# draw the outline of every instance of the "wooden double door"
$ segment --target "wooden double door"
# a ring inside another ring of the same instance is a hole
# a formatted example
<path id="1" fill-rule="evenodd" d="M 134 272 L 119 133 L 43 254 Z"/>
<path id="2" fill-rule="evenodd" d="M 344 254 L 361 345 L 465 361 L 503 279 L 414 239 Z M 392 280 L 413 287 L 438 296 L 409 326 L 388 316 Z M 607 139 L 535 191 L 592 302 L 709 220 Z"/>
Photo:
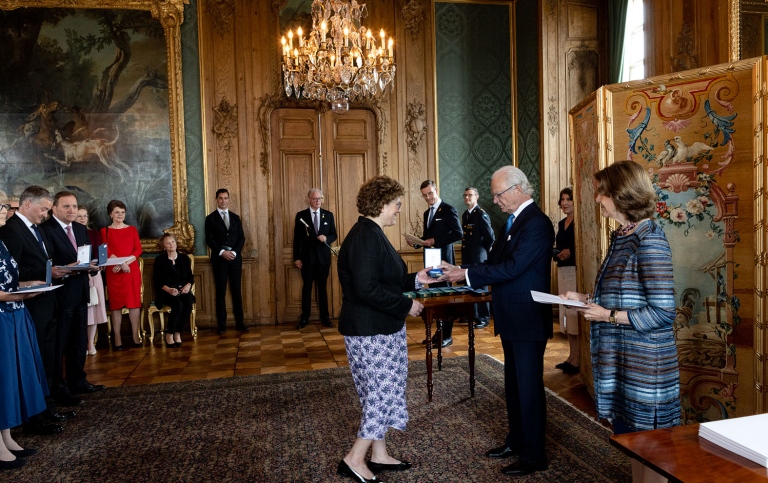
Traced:
<path id="1" fill-rule="evenodd" d="M 322 188 L 324 195 L 323 208 L 334 213 L 338 238 L 333 246 L 340 246 L 346 234 L 357 220 L 356 196 L 361 183 L 377 174 L 376 125 L 374 113 L 367 110 L 351 110 L 341 115 L 309 109 L 286 109 L 274 110 L 271 117 L 271 149 L 273 164 L 273 210 L 275 254 L 276 309 L 278 322 L 294 322 L 300 319 L 302 282 L 300 270 L 295 267 L 293 257 L 293 242 L 295 214 L 308 207 L 307 193 L 310 188 Z M 338 281 L 337 258 L 333 257 L 328 285 L 329 307 L 332 319 L 338 317 L 341 305 L 341 292 Z M 310 320 L 320 319 L 313 289 L 313 302 Z"/>

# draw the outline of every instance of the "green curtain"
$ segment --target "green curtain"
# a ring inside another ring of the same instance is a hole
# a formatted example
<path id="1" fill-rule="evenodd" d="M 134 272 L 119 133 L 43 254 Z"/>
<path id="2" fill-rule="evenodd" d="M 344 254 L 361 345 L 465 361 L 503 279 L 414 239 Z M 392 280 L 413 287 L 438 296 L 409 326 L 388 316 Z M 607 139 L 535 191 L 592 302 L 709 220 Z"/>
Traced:
<path id="1" fill-rule="evenodd" d="M 626 25 L 626 19 L 629 0 L 610 0 L 608 3 L 608 29 L 609 77 L 608 82 L 612 84 L 620 82 L 620 78 L 623 59 L 624 40 Z"/>

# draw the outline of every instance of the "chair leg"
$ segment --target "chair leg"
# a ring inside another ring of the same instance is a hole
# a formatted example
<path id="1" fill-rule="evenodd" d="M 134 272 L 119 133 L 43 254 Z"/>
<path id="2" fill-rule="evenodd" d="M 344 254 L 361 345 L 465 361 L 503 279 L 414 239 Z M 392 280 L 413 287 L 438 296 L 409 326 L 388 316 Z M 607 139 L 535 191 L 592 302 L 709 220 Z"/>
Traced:
<path id="1" fill-rule="evenodd" d="M 193 303 L 193 307 L 190 318 L 190 331 L 193 337 L 193 338 L 197 338 L 198 333 L 196 325 L 196 308 L 194 304 Z"/>
<path id="2" fill-rule="evenodd" d="M 160 324 L 160 338 L 165 341 L 165 328 L 164 317 L 164 313 L 162 310 L 158 312 L 159 316 Z"/>

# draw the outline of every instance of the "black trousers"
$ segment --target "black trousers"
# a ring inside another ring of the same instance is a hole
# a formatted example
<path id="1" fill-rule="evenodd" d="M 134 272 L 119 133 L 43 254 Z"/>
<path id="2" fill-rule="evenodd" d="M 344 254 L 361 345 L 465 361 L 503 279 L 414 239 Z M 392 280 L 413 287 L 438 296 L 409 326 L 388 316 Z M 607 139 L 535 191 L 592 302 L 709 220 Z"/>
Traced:
<path id="1" fill-rule="evenodd" d="M 168 323 L 166 329 L 166 333 L 181 333 L 185 325 L 188 326 L 190 319 L 194 297 L 191 293 L 181 294 L 175 297 L 168 297 L 163 300 L 163 304 L 170 307 L 172 311 L 168 314 Z"/>
<path id="2" fill-rule="evenodd" d="M 87 346 L 87 304 L 65 307 L 60 310 L 56 333 L 56 350 L 54 364 L 54 395 L 62 394 L 69 395 L 68 388 L 77 386 L 82 383 L 86 382 L 86 374 L 84 370 Z"/>
<path id="3" fill-rule="evenodd" d="M 319 313 L 321 321 L 326 321 L 330 320 L 328 305 L 327 288 L 327 281 L 330 269 L 330 265 L 302 263 L 301 273 L 303 282 L 302 291 L 302 307 L 301 320 L 308 320 L 311 312 L 311 295 L 313 282 L 317 289 L 317 300 L 319 308 Z"/>
<path id="4" fill-rule="evenodd" d="M 222 260 L 212 262 L 212 266 L 216 295 L 216 312 L 218 327 L 221 330 L 226 329 L 227 312 L 226 309 L 226 296 L 227 284 L 229 283 L 233 307 L 233 314 L 238 328 L 244 327 L 244 315 L 243 311 L 241 287 L 242 269 L 242 260 L 238 258 L 234 261 L 230 262 Z"/>
<path id="5" fill-rule="evenodd" d="M 528 463 L 537 464 L 546 462 L 545 445 L 546 411 L 546 399 L 543 378 L 543 366 L 546 341 L 516 341 L 501 339 L 504 354 L 505 394 L 508 415 L 509 431 L 505 442 L 508 447 L 520 453 L 520 460 Z"/>

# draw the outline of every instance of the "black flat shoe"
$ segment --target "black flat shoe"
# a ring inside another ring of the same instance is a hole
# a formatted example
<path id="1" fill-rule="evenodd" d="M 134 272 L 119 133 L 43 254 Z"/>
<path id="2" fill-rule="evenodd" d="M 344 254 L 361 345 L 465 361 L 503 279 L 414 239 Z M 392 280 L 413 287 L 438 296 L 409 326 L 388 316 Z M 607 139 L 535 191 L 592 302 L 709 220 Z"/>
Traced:
<path id="1" fill-rule="evenodd" d="M 508 476 L 525 476 L 540 471 L 547 470 L 548 466 L 547 462 L 537 463 L 532 463 L 518 460 L 514 463 L 503 468 L 502 473 Z"/>
<path id="2" fill-rule="evenodd" d="M 94 385 L 89 383 L 86 381 L 76 386 L 70 387 L 70 392 L 75 395 L 84 394 L 89 394 L 97 392 L 105 389 L 105 385 Z"/>
<path id="3" fill-rule="evenodd" d="M 556 370 L 557 369 L 562 369 L 568 365 L 570 364 L 566 361 L 563 362 L 555 365 Z"/>
<path id="4" fill-rule="evenodd" d="M 12 461 L 0 461 L 0 470 L 10 470 L 19 468 L 23 467 L 26 463 L 26 461 L 22 459 L 18 458 Z"/>
<path id="5" fill-rule="evenodd" d="M 403 461 L 399 463 L 395 464 L 389 464 L 377 463 L 372 461 L 368 461 L 367 464 L 368 468 L 375 474 L 385 471 L 402 471 L 409 470 L 413 465 L 409 462 Z"/>
<path id="6" fill-rule="evenodd" d="M 571 365 L 570 363 L 566 363 L 566 366 L 563 367 L 562 370 L 565 374 L 572 375 L 579 374 L 580 372 L 580 368 L 576 366 Z"/>
<path id="7" fill-rule="evenodd" d="M 131 347 L 136 348 L 144 348 L 143 343 L 139 342 L 140 343 L 134 342 L 132 340 L 132 344 Z"/>
<path id="8" fill-rule="evenodd" d="M 375 475 L 372 479 L 367 479 L 362 476 L 356 472 L 342 459 L 339 464 L 337 468 L 337 474 L 350 478 L 360 483 L 378 482 L 379 481 Z"/>
<path id="9" fill-rule="evenodd" d="M 123 351 L 124 349 L 123 345 L 114 345 L 113 348 L 114 351 Z"/>
<path id="10" fill-rule="evenodd" d="M 12 454 L 18 458 L 24 458 L 32 456 L 38 454 L 38 450 L 30 448 L 26 449 L 18 450 L 9 450 Z"/>

